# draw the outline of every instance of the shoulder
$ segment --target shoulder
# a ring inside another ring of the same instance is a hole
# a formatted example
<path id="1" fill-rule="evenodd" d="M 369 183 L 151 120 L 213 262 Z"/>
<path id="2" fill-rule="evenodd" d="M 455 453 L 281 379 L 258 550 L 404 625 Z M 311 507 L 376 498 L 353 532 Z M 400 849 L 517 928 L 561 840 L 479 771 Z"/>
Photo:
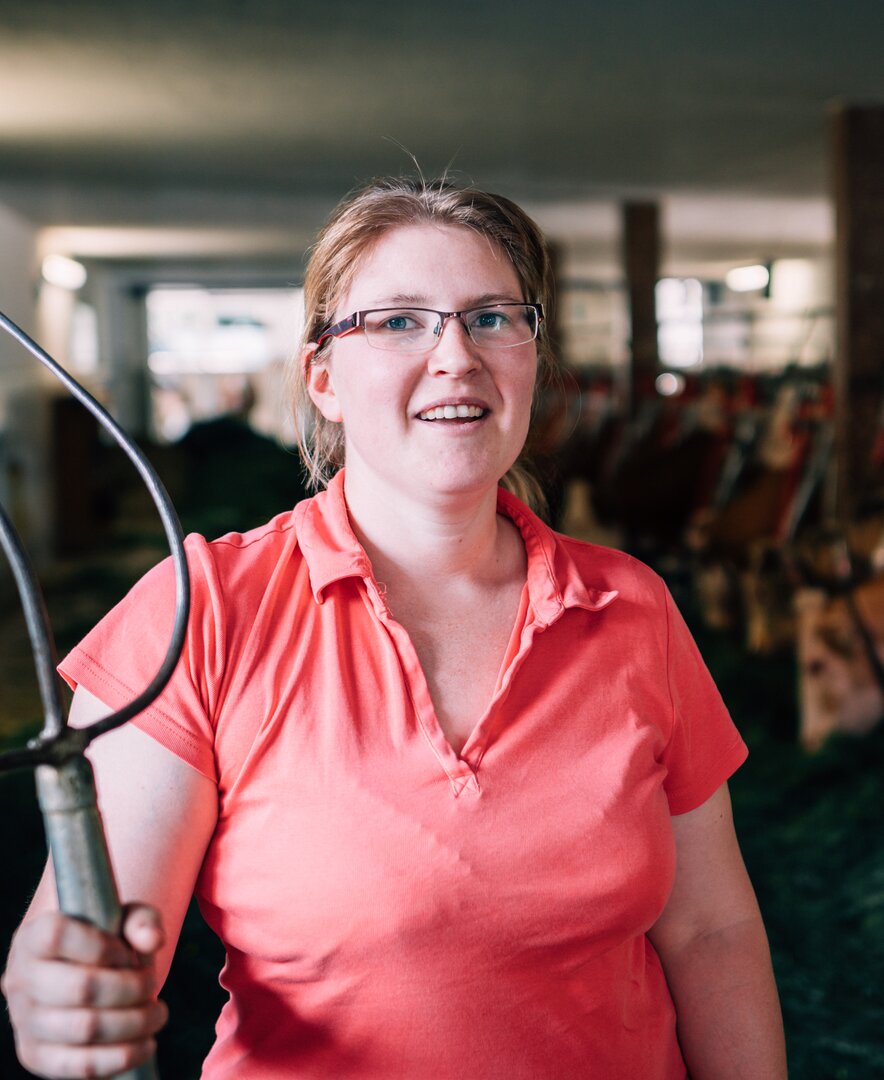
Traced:
<path id="1" fill-rule="evenodd" d="M 198 533 L 188 533 L 184 540 L 189 567 L 199 575 L 209 566 L 246 567 L 278 559 L 282 553 L 296 544 L 297 535 L 296 518 L 297 507 L 279 514 L 265 524 L 243 533 L 232 531 L 214 539 L 209 539 Z M 172 561 L 168 556 L 146 573 L 143 580 L 153 576 L 171 573 Z"/>
<path id="2" fill-rule="evenodd" d="M 188 534 L 185 543 L 190 580 L 191 610 L 190 622 L 191 632 L 211 624 L 221 627 L 237 612 L 247 614 L 261 604 L 264 596 L 282 571 L 294 571 L 298 562 L 295 511 L 287 510 L 260 527 L 242 533 L 232 532 L 210 540 L 199 534 Z M 128 615 L 127 624 L 137 621 L 144 610 L 159 612 L 172 608 L 176 586 L 173 560 L 168 556 L 137 582 L 120 606 Z"/>
<path id="3" fill-rule="evenodd" d="M 640 614 L 661 617 L 665 626 L 668 591 L 660 576 L 644 563 L 625 552 L 575 539 L 555 531 L 532 512 L 526 505 L 502 488 L 498 494 L 498 508 L 512 519 L 522 532 L 528 556 L 529 575 L 538 585 L 538 595 L 546 588 L 565 600 L 566 606 L 587 607 L 594 611 L 610 608 L 612 619 L 619 622 L 626 613 L 635 618 Z"/>
<path id="4" fill-rule="evenodd" d="M 583 581 L 594 588 L 617 591 L 621 600 L 657 605 L 663 601 L 666 593 L 666 587 L 661 577 L 650 567 L 633 556 L 623 551 L 575 539 L 564 534 L 554 533 L 555 542 L 569 561 L 573 564 Z"/>
<path id="5" fill-rule="evenodd" d="M 266 572 L 297 551 L 297 514 L 298 507 L 279 514 L 263 525 L 243 533 L 231 532 L 210 541 L 197 533 L 187 536 L 186 545 L 190 561 L 197 563 L 198 569 L 211 566 L 222 572 L 226 578 L 248 579 L 263 568 Z"/>

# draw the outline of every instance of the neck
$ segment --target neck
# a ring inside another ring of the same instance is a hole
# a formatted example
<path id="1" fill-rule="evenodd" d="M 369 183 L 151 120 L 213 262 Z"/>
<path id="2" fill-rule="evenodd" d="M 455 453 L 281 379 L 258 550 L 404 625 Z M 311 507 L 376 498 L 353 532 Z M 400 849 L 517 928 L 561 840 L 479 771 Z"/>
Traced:
<path id="1" fill-rule="evenodd" d="M 488 582 L 512 574 L 514 560 L 521 564 L 523 553 L 520 536 L 512 523 L 496 515 L 497 487 L 474 494 L 418 499 L 413 499 L 401 491 L 385 492 L 382 500 L 373 492 L 367 492 L 348 471 L 345 475 L 345 493 L 350 518 L 355 532 L 370 558 L 376 579 L 390 585 L 401 585 L 411 582 L 425 587 L 437 582 L 451 583 L 456 579 Z"/>

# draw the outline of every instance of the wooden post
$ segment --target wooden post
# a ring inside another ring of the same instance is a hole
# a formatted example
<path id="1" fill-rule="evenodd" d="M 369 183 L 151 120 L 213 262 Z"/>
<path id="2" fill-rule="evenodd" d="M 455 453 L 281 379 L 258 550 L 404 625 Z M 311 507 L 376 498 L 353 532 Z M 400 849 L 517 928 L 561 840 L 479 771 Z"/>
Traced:
<path id="1" fill-rule="evenodd" d="M 836 298 L 837 348 L 833 380 L 835 392 L 836 462 L 835 506 L 840 522 L 851 520 L 859 506 L 870 469 L 871 452 L 884 385 L 884 105 L 870 106 L 837 106 L 832 118 L 833 171 L 836 227 Z"/>
<path id="2" fill-rule="evenodd" d="M 622 210 L 623 232 L 623 257 L 628 293 L 631 331 L 630 338 L 629 403 L 631 412 L 635 414 L 639 401 L 652 395 L 658 371 L 658 347 L 655 299 L 655 288 L 659 276 L 660 254 L 659 204 L 630 202 L 624 204 Z"/>

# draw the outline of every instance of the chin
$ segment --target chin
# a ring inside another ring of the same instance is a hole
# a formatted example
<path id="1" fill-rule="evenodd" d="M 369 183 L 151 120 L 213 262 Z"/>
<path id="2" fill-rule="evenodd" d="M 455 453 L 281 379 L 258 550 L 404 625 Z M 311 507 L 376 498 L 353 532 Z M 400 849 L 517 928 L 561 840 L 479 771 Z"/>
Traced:
<path id="1" fill-rule="evenodd" d="M 497 469 L 491 470 L 462 471 L 455 475 L 447 470 L 437 474 L 428 471 L 422 478 L 423 490 L 431 490 L 441 495 L 482 495 L 495 490 L 509 466 L 502 471 Z"/>

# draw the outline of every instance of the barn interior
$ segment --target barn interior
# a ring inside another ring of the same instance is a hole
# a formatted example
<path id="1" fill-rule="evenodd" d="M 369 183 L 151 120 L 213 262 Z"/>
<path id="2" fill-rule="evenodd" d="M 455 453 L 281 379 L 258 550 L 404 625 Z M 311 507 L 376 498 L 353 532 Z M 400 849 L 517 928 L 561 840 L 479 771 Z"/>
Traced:
<path id="1" fill-rule="evenodd" d="M 531 447 L 554 526 L 576 537 L 629 550 L 666 577 L 752 753 L 732 783 L 736 822 L 770 935 L 795 1078 L 863 1078 L 884 1074 L 884 1008 L 876 975 L 884 964 L 884 835 L 880 827 L 884 739 L 884 6 L 872 0 L 833 4 L 624 0 L 615 4 L 421 3 L 191 2 L 4 0 L 0 7 L 0 310 L 71 372 L 143 446 L 173 498 L 185 530 L 212 536 L 255 526 L 308 494 L 296 455 L 285 373 L 299 341 L 304 264 L 312 238 L 338 199 L 371 176 L 420 172 L 502 192 L 524 205 L 548 235 L 556 261 L 557 305 L 549 315 L 562 375 L 538 400 Z M 0 498 L 42 581 L 59 653 L 64 653 L 166 551 L 162 530 L 135 472 L 94 421 L 16 340 L 0 333 Z M 158 1053 L 163 1076 L 197 1077 L 219 1004 L 217 944 L 192 911 L 166 994 L 173 1016 Z M 29 772 L 0 774 L 5 880 L 0 912 L 3 951 L 38 878 L 46 850 Z M 20 747 L 44 722 L 29 642 L 12 574 L 0 570 L 0 749 Z M 0 1075 L 22 1077 L 6 1022 L 0 1033 Z"/>

